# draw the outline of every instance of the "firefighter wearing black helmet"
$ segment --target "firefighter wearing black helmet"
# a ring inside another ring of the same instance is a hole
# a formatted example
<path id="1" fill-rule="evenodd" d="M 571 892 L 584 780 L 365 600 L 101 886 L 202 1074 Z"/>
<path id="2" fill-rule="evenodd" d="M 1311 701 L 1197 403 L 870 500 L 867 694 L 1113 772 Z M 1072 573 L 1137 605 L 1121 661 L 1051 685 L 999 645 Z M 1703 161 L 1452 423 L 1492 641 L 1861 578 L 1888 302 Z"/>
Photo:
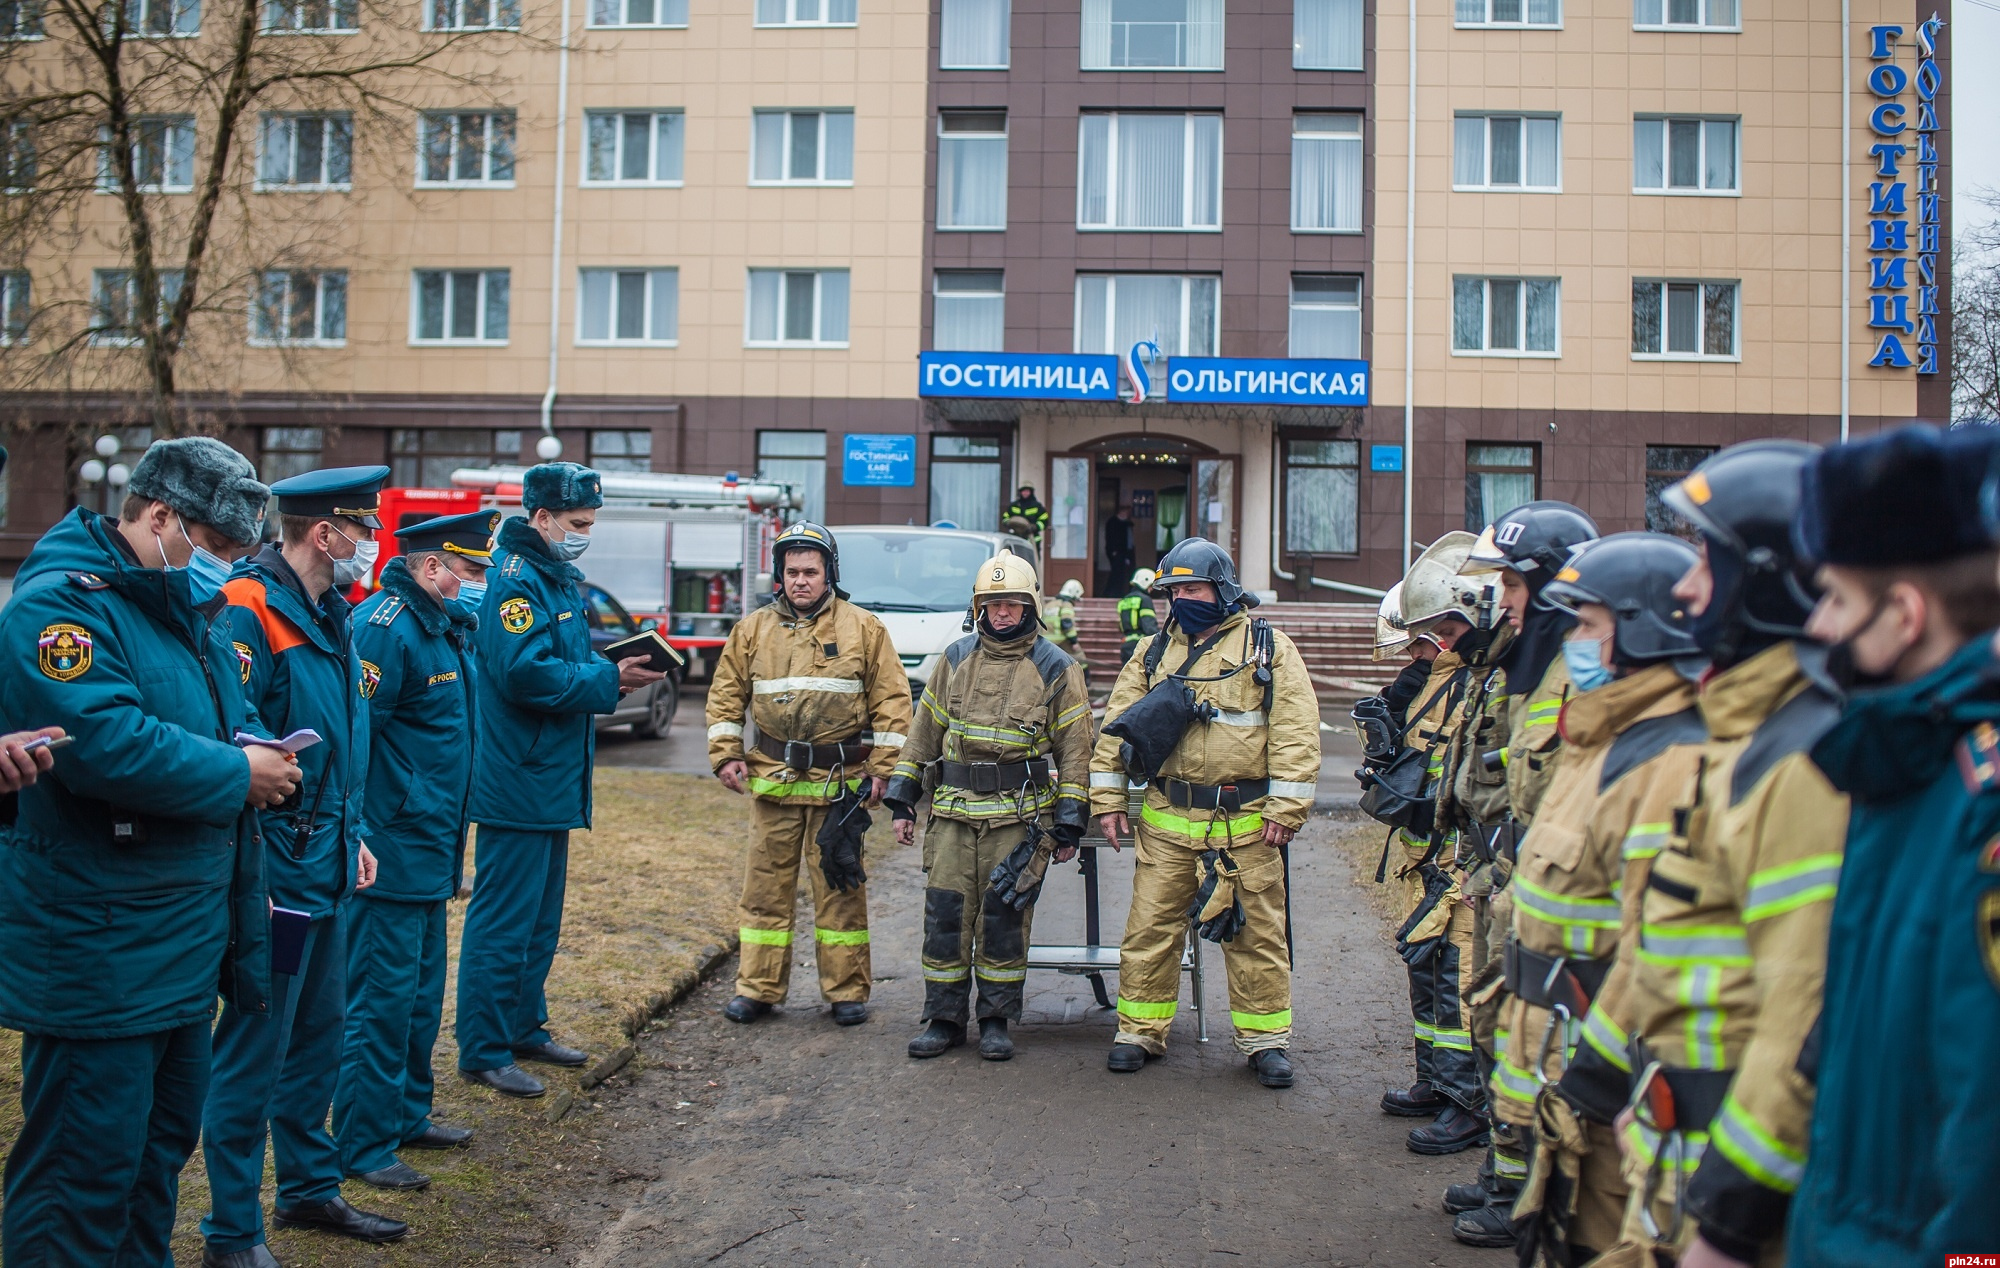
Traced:
<path id="1" fill-rule="evenodd" d="M 1315 797 L 1320 760 L 1319 717 L 1313 685 L 1291 640 L 1247 612 L 1258 600 L 1242 588 L 1229 554 L 1212 542 L 1192 537 L 1179 543 L 1160 561 L 1156 585 L 1171 603 L 1163 629 L 1144 640 L 1118 676 L 1091 764 L 1091 810 L 1115 849 L 1128 832 L 1128 779 L 1136 775 L 1148 782 L 1137 830 L 1133 896 L 1121 948 L 1116 1036 L 1107 1064 L 1114 1072 L 1131 1073 L 1163 1054 L 1178 1000 L 1183 949 L 1191 917 L 1206 936 L 1224 943 L 1235 1042 L 1265 1087 L 1290 1087 L 1294 1078 L 1288 1054 L 1292 1024 L 1283 849 L 1304 822 Z M 1195 708 L 1171 726 L 1152 729 L 1162 701 L 1182 699 L 1191 690 Z M 1153 758 L 1160 754 L 1156 769 L 1135 769 Z"/>

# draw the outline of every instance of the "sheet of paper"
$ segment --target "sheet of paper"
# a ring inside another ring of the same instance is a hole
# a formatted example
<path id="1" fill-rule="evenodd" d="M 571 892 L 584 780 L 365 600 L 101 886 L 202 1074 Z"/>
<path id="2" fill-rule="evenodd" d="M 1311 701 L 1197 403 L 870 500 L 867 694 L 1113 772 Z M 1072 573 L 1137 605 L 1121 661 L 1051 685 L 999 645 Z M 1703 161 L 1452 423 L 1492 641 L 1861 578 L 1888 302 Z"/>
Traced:
<path id="1" fill-rule="evenodd" d="M 254 746 L 276 748 L 288 753 L 294 754 L 321 741 L 322 737 L 315 731 L 309 728 L 303 728 L 277 740 L 268 739 L 240 731 L 235 734 L 234 741 L 240 747 Z"/>

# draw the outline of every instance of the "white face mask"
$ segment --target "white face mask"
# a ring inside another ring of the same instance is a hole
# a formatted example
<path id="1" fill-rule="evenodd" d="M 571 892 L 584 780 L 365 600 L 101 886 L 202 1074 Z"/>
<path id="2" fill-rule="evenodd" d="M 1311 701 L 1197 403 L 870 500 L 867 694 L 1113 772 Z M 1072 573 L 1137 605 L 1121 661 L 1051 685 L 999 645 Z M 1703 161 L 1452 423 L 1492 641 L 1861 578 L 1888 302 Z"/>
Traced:
<path id="1" fill-rule="evenodd" d="M 572 561 L 581 556 L 591 544 L 591 537 L 587 534 L 565 530 L 562 539 L 549 542 L 552 555 L 559 560 Z"/>
<path id="2" fill-rule="evenodd" d="M 333 558 L 329 553 L 329 558 L 332 564 L 334 585 L 345 588 L 371 576 L 380 551 L 379 543 L 370 537 L 357 542 L 335 526 L 332 531 L 355 546 L 354 554 L 346 559 Z"/>

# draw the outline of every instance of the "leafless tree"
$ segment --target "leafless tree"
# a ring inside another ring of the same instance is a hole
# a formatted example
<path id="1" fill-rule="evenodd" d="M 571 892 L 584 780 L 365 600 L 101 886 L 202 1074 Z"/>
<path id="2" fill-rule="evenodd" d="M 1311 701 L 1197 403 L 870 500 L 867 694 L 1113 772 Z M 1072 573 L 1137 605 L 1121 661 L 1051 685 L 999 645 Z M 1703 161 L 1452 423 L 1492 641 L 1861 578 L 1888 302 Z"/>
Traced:
<path id="1" fill-rule="evenodd" d="M 1961 228 L 1956 232 L 1952 284 L 1952 339 L 1953 409 L 1955 421 L 2000 421 L 2000 194 L 1988 189 L 1975 198 L 1987 210 L 1989 218 L 1978 224 Z"/>

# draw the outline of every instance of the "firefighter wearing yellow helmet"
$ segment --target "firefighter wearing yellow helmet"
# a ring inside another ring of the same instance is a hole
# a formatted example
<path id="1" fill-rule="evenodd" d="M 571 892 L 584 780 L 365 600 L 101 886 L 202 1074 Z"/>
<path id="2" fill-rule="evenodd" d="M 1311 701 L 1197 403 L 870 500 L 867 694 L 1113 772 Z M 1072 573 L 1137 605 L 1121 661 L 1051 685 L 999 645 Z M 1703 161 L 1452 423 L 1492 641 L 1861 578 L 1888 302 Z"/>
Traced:
<path id="1" fill-rule="evenodd" d="M 952 645 L 925 686 L 910 734 L 886 791 L 900 844 L 915 841 L 917 806 L 930 801 L 923 853 L 926 887 L 922 962 L 925 981 L 924 1029 L 908 1045 L 912 1058 L 933 1058 L 964 1042 L 976 982 L 980 1056 L 1005 1061 L 1014 1051 L 1007 1023 L 1020 1017 L 1032 906 L 1049 862 L 1070 858 L 1086 824 L 1093 727 L 1083 669 L 1039 631 L 1039 585 L 1033 566 L 1005 551 L 981 565 L 974 587 L 971 633 Z"/>

